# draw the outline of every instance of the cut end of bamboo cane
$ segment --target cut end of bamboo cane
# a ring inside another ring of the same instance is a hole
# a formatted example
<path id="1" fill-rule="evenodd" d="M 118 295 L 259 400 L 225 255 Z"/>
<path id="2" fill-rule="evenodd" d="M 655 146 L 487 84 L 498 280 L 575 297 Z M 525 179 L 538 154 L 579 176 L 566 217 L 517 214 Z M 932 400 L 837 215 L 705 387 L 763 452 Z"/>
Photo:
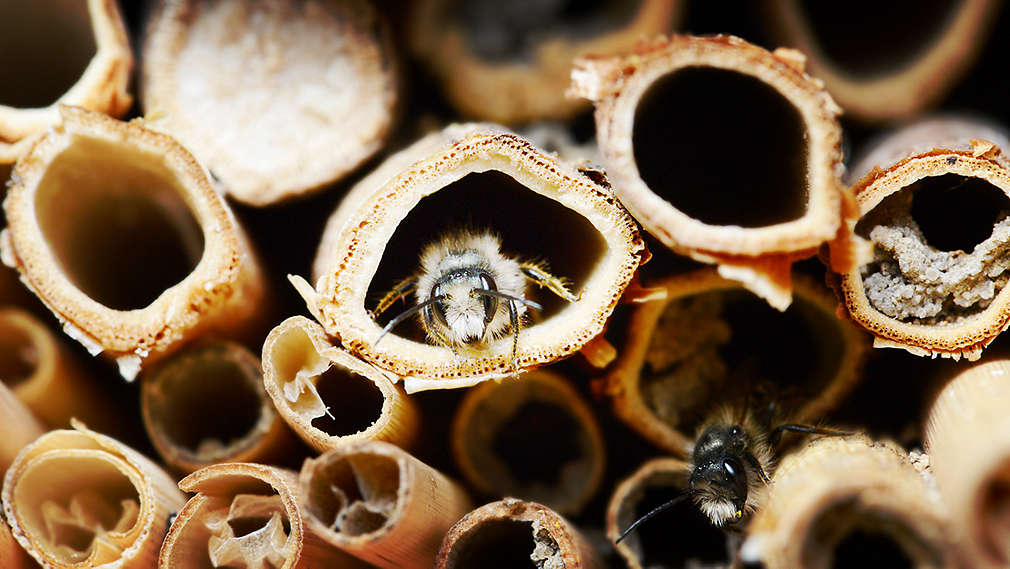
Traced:
<path id="1" fill-rule="evenodd" d="M 18 269 L 24 282 L 64 324 L 65 331 L 94 353 L 103 352 L 120 362 L 121 371 L 136 374 L 142 362 L 163 355 L 169 348 L 208 329 L 229 330 L 250 322 L 264 294 L 259 272 L 245 239 L 223 199 L 212 187 L 205 172 L 175 140 L 134 123 L 124 123 L 80 108 L 61 107 L 63 123 L 36 142 L 16 166 L 4 205 L 9 227 L 0 238 L 3 262 Z"/>
<path id="2" fill-rule="evenodd" d="M 701 37 L 677 36 L 656 41 L 619 58 L 589 57 L 578 60 L 572 74 L 572 93 L 595 101 L 599 145 L 618 196 L 645 228 L 668 247 L 702 262 L 718 264 L 724 276 L 737 280 L 781 310 L 789 305 L 791 286 L 788 267 L 796 260 L 811 256 L 821 244 L 834 239 L 842 223 L 841 130 L 835 117 L 840 111 L 818 82 L 802 72 L 802 58 L 787 50 L 773 53 L 731 36 Z"/>
<path id="3" fill-rule="evenodd" d="M 486 383 L 469 392 L 462 401 L 454 419 L 451 435 L 453 452 L 458 465 L 471 484 L 482 492 L 494 496 L 513 496 L 539 502 L 563 514 L 577 514 L 595 494 L 602 480 L 606 463 L 602 434 L 591 410 L 563 376 L 544 370 L 536 370 L 520 378 Z"/>
<path id="4" fill-rule="evenodd" d="M 564 98 L 572 59 L 587 53 L 616 53 L 630 49 L 643 38 L 668 33 L 676 27 L 684 3 L 679 0 L 609 0 L 602 2 L 568 4 L 551 2 L 523 5 L 490 1 L 427 0 L 415 4 L 411 18 L 410 45 L 440 80 L 451 103 L 463 114 L 477 119 L 513 124 L 544 120 L 564 120 L 585 109 L 584 102 Z"/>
<path id="5" fill-rule="evenodd" d="M 304 317 L 298 316 L 285 320 L 269 334 L 264 344 L 262 359 L 265 387 L 280 415 L 300 437 L 320 452 L 356 441 L 382 440 L 408 448 L 416 435 L 418 416 L 415 406 L 384 372 L 333 346 L 320 325 Z"/>
<path id="6" fill-rule="evenodd" d="M 647 251 L 634 222 L 607 187 L 599 185 L 569 165 L 543 153 L 518 136 L 487 125 L 461 125 L 430 136 L 392 158 L 352 190 L 330 220 L 316 259 L 316 295 L 310 298 L 325 329 L 350 352 L 405 381 L 406 391 L 470 386 L 488 379 L 505 377 L 569 356 L 599 334 Z M 428 342 L 420 328 L 407 321 L 383 336 L 383 327 L 394 315 L 390 309 L 377 320 L 371 314 L 384 294 L 419 270 L 421 253 L 428 244 L 445 234 L 469 228 L 498 235 L 504 256 L 519 261 L 537 259 L 549 265 L 552 274 L 566 278 L 577 300 L 569 301 L 531 283 L 527 289 L 543 307 L 519 333 L 516 354 L 513 360 L 513 337 L 506 335 L 473 349 L 457 350 Z"/>
<path id="7" fill-rule="evenodd" d="M 149 126 L 177 137 L 221 180 L 224 190 L 238 201 L 261 207 L 314 190 L 340 179 L 382 147 L 392 126 L 398 86 L 389 33 L 378 11 L 367 2 L 359 0 L 320 1 L 265 5 L 236 0 L 221 2 L 182 0 L 162 3 L 149 26 L 145 44 L 143 98 L 146 111 L 159 116 Z"/>
<path id="8" fill-rule="evenodd" d="M 259 359 L 245 348 L 235 343 L 214 343 L 185 349 L 161 361 L 142 377 L 141 406 L 145 427 L 156 448 L 168 464 L 187 473 L 216 462 L 267 461 L 282 453 L 280 446 L 292 441 L 284 435 L 286 429 L 264 389 Z"/>
<path id="9" fill-rule="evenodd" d="M 102 0 L 43 0 L 34 2 L 5 2 L 2 7 L 4 16 L 0 24 L 0 122 L 0 165 L 12 163 L 26 151 L 38 134 L 60 122 L 59 104 L 74 105 L 115 116 L 125 114 L 133 100 L 127 90 L 133 59 L 122 19 L 116 3 Z"/>
<path id="10" fill-rule="evenodd" d="M 869 347 L 866 335 L 853 325 L 835 316 L 836 300 L 828 289 L 808 278 L 795 279 L 794 301 L 785 312 L 777 312 L 736 282 L 723 278 L 713 269 L 704 269 L 651 283 L 666 292 L 665 298 L 636 306 L 629 320 L 627 338 L 603 383 L 618 417 L 649 440 L 677 456 L 686 456 L 697 429 L 714 407 L 734 401 L 743 402 L 754 393 L 767 389 L 777 394 L 776 406 L 797 422 L 817 421 L 842 401 L 858 382 Z M 749 355 L 763 353 L 760 364 Z"/>
<path id="11" fill-rule="evenodd" d="M 840 275 L 840 291 L 847 315 L 876 336 L 877 346 L 901 347 L 914 354 L 977 360 L 984 348 L 1010 324 L 1010 291 L 1006 287 L 1010 265 L 1003 253 L 1010 244 L 1010 172 L 999 148 L 992 143 L 965 139 L 955 143 L 941 134 L 937 136 L 947 146 L 916 153 L 917 147 L 894 163 L 881 163 L 853 186 L 861 213 L 848 246 L 857 262 L 851 270 Z M 877 156 L 895 155 L 895 148 L 908 146 L 908 139 L 900 132 L 881 142 Z M 916 132 L 935 133 L 933 128 Z M 928 139 L 915 142 L 921 147 Z"/>

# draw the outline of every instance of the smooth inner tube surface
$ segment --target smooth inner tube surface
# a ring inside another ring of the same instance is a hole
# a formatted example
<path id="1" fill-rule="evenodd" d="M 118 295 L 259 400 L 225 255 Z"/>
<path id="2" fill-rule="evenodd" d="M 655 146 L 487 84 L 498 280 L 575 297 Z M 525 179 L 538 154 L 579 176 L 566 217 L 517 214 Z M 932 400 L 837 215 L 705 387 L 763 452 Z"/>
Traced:
<path id="1" fill-rule="evenodd" d="M 535 547 L 532 535 L 532 522 L 505 520 L 490 520 L 478 525 L 457 541 L 447 561 L 446 569 L 538 569 L 529 556 Z"/>
<path id="2" fill-rule="evenodd" d="M 0 21 L 0 104 L 18 108 L 46 107 L 54 103 L 77 82 L 97 50 L 87 6 L 87 0 L 0 0 L 0 12 L 4 13 Z"/>
<path id="3" fill-rule="evenodd" d="M 800 0 L 799 5 L 811 29 L 815 44 L 833 61 L 845 71 L 861 78 L 874 78 L 896 73 L 922 56 L 952 21 L 964 2 L 948 0 L 924 0 L 914 3 L 853 0 L 842 4 L 817 0 Z"/>
<path id="4" fill-rule="evenodd" d="M 656 80 L 644 93 L 636 109 L 633 135 L 634 155 L 639 174 L 650 190 L 668 201 L 682 213 L 708 225 L 736 225 L 753 228 L 796 220 L 805 214 L 807 199 L 807 144 L 805 123 L 798 110 L 775 89 L 755 78 L 741 73 L 708 67 L 687 67 L 672 72 Z"/>

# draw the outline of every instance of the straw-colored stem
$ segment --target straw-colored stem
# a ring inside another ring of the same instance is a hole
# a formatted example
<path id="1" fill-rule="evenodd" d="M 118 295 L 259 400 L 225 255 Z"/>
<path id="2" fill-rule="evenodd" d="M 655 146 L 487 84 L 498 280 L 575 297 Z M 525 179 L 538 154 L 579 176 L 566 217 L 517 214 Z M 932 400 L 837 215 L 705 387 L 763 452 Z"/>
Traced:
<path id="1" fill-rule="evenodd" d="M 775 472 L 764 507 L 758 511 L 748 528 L 748 536 L 741 551 L 745 562 L 761 562 L 770 569 L 826 569 L 859 562 L 873 556 L 883 560 L 884 566 L 923 569 L 952 568 L 956 566 L 952 550 L 952 537 L 935 492 L 908 460 L 905 451 L 890 443 L 876 443 L 860 437 L 833 437 L 817 439 L 802 450 L 785 458 Z"/>
<path id="2" fill-rule="evenodd" d="M 453 526 L 444 537 L 435 564 L 435 569 L 461 569 L 475 567 L 506 567 L 531 566 L 547 568 L 560 567 L 567 569 L 601 569 L 605 566 L 599 554 L 577 528 L 556 512 L 540 504 L 507 498 L 480 507 L 468 513 Z"/>
<path id="3" fill-rule="evenodd" d="M 0 519 L 0 567 L 7 569 L 31 569 L 37 566 L 32 561 L 25 551 L 19 546 L 11 534 L 9 528 L 4 520 Z"/>
<path id="4" fill-rule="evenodd" d="M 563 514 L 577 514 L 595 494 L 602 480 L 606 464 L 602 433 L 590 408 L 563 376 L 542 369 L 533 371 L 521 378 L 486 383 L 467 393 L 456 412 L 451 433 L 452 449 L 458 466 L 468 481 L 482 493 L 496 497 L 513 496 L 541 503 Z"/>
<path id="5" fill-rule="evenodd" d="M 839 176 L 842 172 L 841 129 L 836 119 L 839 109 L 817 81 L 804 73 L 804 57 L 794 50 L 782 49 L 770 52 L 732 36 L 699 37 L 677 36 L 658 40 L 619 57 L 587 57 L 579 59 L 573 72 L 571 93 L 595 101 L 598 143 L 617 195 L 641 224 L 665 245 L 700 262 L 716 264 L 722 276 L 738 281 L 781 311 L 791 302 L 790 266 L 796 261 L 814 255 L 821 244 L 834 240 L 846 226 L 842 222 L 846 195 Z"/>
<path id="6" fill-rule="evenodd" d="M 99 382 L 85 372 L 68 347 L 63 345 L 64 339 L 55 335 L 35 317 L 19 309 L 0 309 L 0 379 L 48 428 L 65 428 L 70 426 L 70 418 L 76 418 L 103 432 L 116 433 L 124 428 L 124 418 L 103 391 Z"/>
<path id="7" fill-rule="evenodd" d="M 178 510 L 185 501 L 174 480 L 151 461 L 116 440 L 86 429 L 80 423 L 74 422 L 74 430 L 51 431 L 23 449 L 6 473 L 2 494 L 4 512 L 15 539 L 46 569 L 81 569 L 100 566 L 119 567 L 126 569 L 149 569 L 155 565 L 169 514 Z"/>
<path id="8" fill-rule="evenodd" d="M 17 0 L 2 0 L 0 4 L 0 51 L 3 55 L 3 80 L 0 85 L 0 172 L 4 164 L 12 163 L 28 149 L 37 135 L 60 122 L 59 105 L 74 105 L 119 117 L 130 108 L 133 99 L 127 90 L 133 61 L 123 21 L 114 0 L 35 0 L 28 2 Z M 7 178 L 0 173 L 0 180 Z"/>
<path id="9" fill-rule="evenodd" d="M 899 3 L 853 2 L 839 4 L 798 0 L 776 0 L 769 3 L 768 20 L 779 44 L 797 48 L 808 56 L 811 74 L 823 80 L 827 89 L 845 110 L 847 115 L 869 123 L 912 117 L 940 100 L 970 68 L 987 40 L 1001 3 L 993 0 L 949 0 L 919 3 L 914 6 Z"/>
<path id="10" fill-rule="evenodd" d="M 304 317 L 296 316 L 287 319 L 270 332 L 263 346 L 262 362 L 265 388 L 282 418 L 302 439 L 321 452 L 357 441 L 378 440 L 390 442 L 408 449 L 419 431 L 419 415 L 415 403 L 382 371 L 333 346 L 320 325 Z"/>
<path id="11" fill-rule="evenodd" d="M 815 423 L 845 399 L 859 381 L 868 348 L 867 338 L 858 328 L 836 317 L 836 300 L 824 286 L 800 274 L 794 281 L 794 302 L 783 314 L 769 308 L 736 282 L 722 278 L 711 268 L 673 276 L 653 284 L 667 295 L 634 308 L 627 324 L 627 337 L 607 375 L 596 382 L 602 392 L 611 397 L 615 414 L 644 437 L 676 456 L 686 457 L 698 427 L 718 407 L 727 403 L 760 405 L 754 395 L 768 393 L 789 422 Z"/>
<path id="12" fill-rule="evenodd" d="M 917 355 L 977 359 L 985 347 L 1010 324 L 1010 292 L 1005 285 L 1009 277 L 1006 252 L 1010 244 L 1010 175 L 1000 146 L 1008 144 L 1006 135 L 992 125 L 953 116 L 926 120 L 905 127 L 877 141 L 854 166 L 854 174 L 863 176 L 852 186 L 858 203 L 858 223 L 854 218 L 851 238 L 832 245 L 832 257 L 851 257 L 852 270 L 840 271 L 838 288 L 847 316 L 875 335 L 874 347 L 899 347 Z"/>
<path id="13" fill-rule="evenodd" d="M 306 460 L 299 479 L 300 500 L 309 526 L 327 542 L 365 561 L 386 569 L 426 569 L 431 568 L 445 532 L 473 507 L 464 488 L 394 445 L 379 441 L 359 441 L 328 451 L 318 458 Z"/>
<path id="14" fill-rule="evenodd" d="M 1010 361 L 996 360 L 977 365 L 959 373 L 941 392 L 931 409 L 926 430 L 926 442 L 930 467 L 956 530 L 956 537 L 966 558 L 966 566 L 981 568 L 1010 566 L 1010 507 L 1010 421 L 1006 412 L 1006 403 L 1010 398 Z"/>
<path id="15" fill-rule="evenodd" d="M 323 187 L 342 178 L 382 147 L 392 126 L 397 95 L 397 71 L 389 35 L 379 10 L 364 0 L 316 0 L 305 2 L 272 2 L 171 0 L 160 3 L 147 29 L 143 61 L 143 104 L 153 127 L 177 137 L 221 179 L 223 189 L 233 198 L 251 205 L 264 206 Z"/>
<path id="16" fill-rule="evenodd" d="M 103 352 L 118 362 L 122 376 L 132 380 L 143 364 L 208 331 L 255 334 L 256 318 L 268 309 L 262 276 L 247 242 L 222 196 L 213 188 L 206 172 L 178 142 L 135 123 L 124 123 L 79 108 L 61 107 L 63 124 L 47 132 L 17 164 L 4 206 L 9 226 L 0 236 L 2 262 L 19 270 L 23 281 L 63 323 L 64 330 L 94 354 Z"/>
<path id="17" fill-rule="evenodd" d="M 368 565 L 325 543 L 306 522 L 297 494 L 297 473 L 269 466 L 250 463 L 225 463 L 206 467 L 191 474 L 179 482 L 180 489 L 195 494 L 179 511 L 167 533 L 158 560 L 159 569 L 211 569 L 217 567 L 233 567 L 285 569 L 365 569 Z"/>
<path id="18" fill-rule="evenodd" d="M 243 346 L 227 341 L 185 348 L 159 362 L 141 376 L 141 406 L 145 427 L 157 450 L 169 465 L 187 473 L 216 462 L 274 462 L 288 454 L 295 440 L 265 392 L 259 359 Z"/>
<path id="19" fill-rule="evenodd" d="M 0 438 L 0 477 L 5 472 L 20 450 L 45 432 L 44 427 L 31 412 L 8 388 L 4 383 L 0 383 L 0 430 L 3 434 Z M 0 567 L 7 566 L 0 563 Z"/>

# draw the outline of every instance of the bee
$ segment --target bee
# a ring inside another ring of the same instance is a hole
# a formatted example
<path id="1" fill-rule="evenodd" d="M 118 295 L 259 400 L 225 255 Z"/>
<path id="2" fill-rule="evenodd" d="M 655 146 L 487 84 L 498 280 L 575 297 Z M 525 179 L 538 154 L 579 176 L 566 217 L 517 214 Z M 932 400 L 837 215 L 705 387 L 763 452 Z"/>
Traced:
<path id="1" fill-rule="evenodd" d="M 577 302 L 581 295 L 571 293 L 567 280 L 552 275 L 543 263 L 516 260 L 502 253 L 500 239 L 490 231 L 462 230 L 445 234 L 426 246 L 421 253 L 419 270 L 399 283 L 380 300 L 373 314 L 375 319 L 400 299 L 404 299 L 413 292 L 417 302 L 393 318 L 385 325 L 376 343 L 405 319 L 419 312 L 421 325 L 431 343 L 453 349 L 479 349 L 507 335 L 512 335 L 512 363 L 516 368 L 519 331 L 529 309 L 541 310 L 543 306 L 526 298 L 526 282 L 531 281 L 569 302 Z"/>
<path id="2" fill-rule="evenodd" d="M 761 503 L 765 488 L 769 483 L 775 467 L 774 452 L 784 433 L 791 432 L 832 436 L 849 436 L 856 433 L 790 423 L 783 423 L 769 430 L 768 423 L 745 411 L 742 416 L 725 406 L 699 428 L 698 435 L 691 451 L 688 490 L 652 510 L 631 524 L 616 541 L 620 542 L 642 523 L 690 498 L 714 526 L 734 530 L 742 527 Z M 775 410 L 773 406 L 768 413 L 769 419 Z"/>

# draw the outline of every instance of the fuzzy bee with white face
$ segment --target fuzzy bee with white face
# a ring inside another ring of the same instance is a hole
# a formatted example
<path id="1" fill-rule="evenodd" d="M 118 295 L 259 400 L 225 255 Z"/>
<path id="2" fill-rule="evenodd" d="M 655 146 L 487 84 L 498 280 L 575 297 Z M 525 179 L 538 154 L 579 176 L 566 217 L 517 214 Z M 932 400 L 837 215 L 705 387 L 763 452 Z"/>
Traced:
<path id="1" fill-rule="evenodd" d="M 393 318 L 384 328 L 379 340 L 394 327 L 412 314 L 419 313 L 422 326 L 431 342 L 456 350 L 462 348 L 479 349 L 507 335 L 513 336 L 512 360 L 515 366 L 519 331 L 528 309 L 541 309 L 540 305 L 526 298 L 527 279 L 533 281 L 572 303 L 579 298 L 570 292 L 565 281 L 550 274 L 542 264 L 518 261 L 503 254 L 500 239 L 490 232 L 465 230 L 446 234 L 425 247 L 421 255 L 419 271 L 401 282 L 381 299 L 372 316 L 376 317 L 398 300 L 414 292 L 416 304 Z"/>

